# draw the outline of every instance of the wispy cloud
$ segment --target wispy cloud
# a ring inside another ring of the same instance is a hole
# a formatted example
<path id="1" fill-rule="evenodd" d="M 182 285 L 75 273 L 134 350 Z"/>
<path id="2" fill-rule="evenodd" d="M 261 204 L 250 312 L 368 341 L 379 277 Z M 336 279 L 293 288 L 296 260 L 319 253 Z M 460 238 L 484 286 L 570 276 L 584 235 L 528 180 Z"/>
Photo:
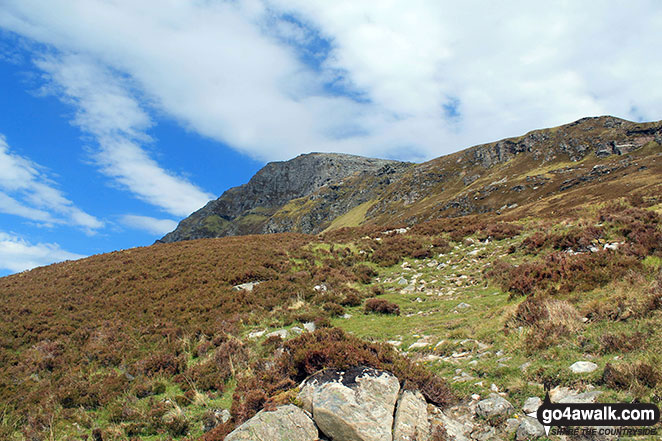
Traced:
<path id="1" fill-rule="evenodd" d="M 0 232 L 0 269 L 8 270 L 13 272 L 17 272 L 61 261 L 78 259 L 86 256 L 62 250 L 57 243 L 44 243 L 32 244 L 20 237 L 16 235 L 4 232 Z"/>
<path id="2" fill-rule="evenodd" d="M 49 226 L 60 224 L 67 224 L 82 228 L 89 234 L 104 226 L 102 221 L 78 208 L 65 196 L 45 174 L 42 167 L 25 157 L 12 153 L 4 137 L 0 134 L 0 212 L 18 216 Z"/>
<path id="3" fill-rule="evenodd" d="M 142 148 L 141 143 L 150 143 L 150 138 L 145 132 L 152 124 L 150 118 L 131 94 L 130 87 L 121 79 L 86 57 L 75 55 L 61 55 L 38 59 L 35 64 L 44 71 L 51 91 L 76 107 L 77 111 L 74 123 L 97 139 L 99 150 L 93 155 L 102 172 L 142 200 L 175 215 L 184 216 L 199 208 L 213 197 L 184 178 L 164 169 Z"/>
<path id="4" fill-rule="evenodd" d="M 476 143 L 586 116 L 607 113 L 628 118 L 658 119 L 662 113 L 662 89 L 657 86 L 662 60 L 654 56 L 661 44 L 662 8 L 656 0 L 617 2 L 604 9 L 587 2 L 562 2 L 553 8 L 537 2 L 507 1 L 482 6 L 479 14 L 471 2 L 421 0 L 412 2 L 280 0 L 230 2 L 58 0 L 5 0 L 0 16 L 0 26 L 56 49 L 58 66 L 39 64 L 54 77 L 57 70 L 71 71 L 77 82 L 82 74 L 75 67 L 79 59 L 103 73 L 99 98 L 108 92 L 116 101 L 94 100 L 87 106 L 90 88 L 64 82 L 79 106 L 85 109 L 76 119 L 79 125 L 105 131 L 106 120 L 93 111 L 114 105 L 128 112 L 111 117 L 111 123 L 142 133 L 150 122 L 147 112 L 169 115 L 189 129 L 262 159 L 284 159 L 306 151 L 339 151 L 407 159 L 430 158 Z M 145 190 L 131 190 L 150 201 L 155 196 Z M 133 133 L 127 138 L 139 147 Z M 136 183 L 122 182 L 131 189 Z"/>
<path id="5" fill-rule="evenodd" d="M 177 225 L 176 221 L 168 219 L 160 219 L 152 217 L 139 215 L 131 215 L 127 214 L 122 216 L 120 219 L 121 223 L 129 227 L 145 231 L 151 234 L 161 236 L 175 229 Z"/>

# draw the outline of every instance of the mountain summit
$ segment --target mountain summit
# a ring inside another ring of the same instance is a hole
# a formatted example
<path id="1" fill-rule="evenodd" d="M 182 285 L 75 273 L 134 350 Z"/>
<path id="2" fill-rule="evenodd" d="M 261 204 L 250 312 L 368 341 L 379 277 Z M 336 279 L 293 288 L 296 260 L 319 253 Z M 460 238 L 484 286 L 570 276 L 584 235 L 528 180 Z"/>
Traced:
<path id="1" fill-rule="evenodd" d="M 420 164 L 407 163 L 342 154 L 313 153 L 299 156 L 289 161 L 269 163 L 246 184 L 229 190 L 181 222 L 176 229 L 157 242 L 172 242 L 184 240 L 261 233 L 291 232 L 316 233 L 346 226 L 400 224 L 410 225 L 429 219 L 493 212 L 497 214 L 513 209 L 543 211 L 553 204 L 557 209 L 578 206 L 590 200 L 607 199 L 645 185 L 658 171 L 657 161 L 646 161 L 646 157 L 657 157 L 662 140 L 662 122 L 636 123 L 609 116 L 585 118 L 559 127 L 532 131 L 522 136 L 476 146 Z M 562 204 L 556 199 L 563 194 Z"/>
<path id="2" fill-rule="evenodd" d="M 261 233 L 281 232 L 295 230 L 309 233 L 317 231 L 316 225 L 346 212 L 358 205 L 376 196 L 376 191 L 391 183 L 396 176 L 414 164 L 396 161 L 368 158 L 354 155 L 331 153 L 309 153 L 287 161 L 269 163 L 255 174 L 248 183 L 228 190 L 219 198 L 213 201 L 183 220 L 173 232 L 169 233 L 159 241 L 166 243 L 192 239 Z M 346 180 L 353 183 L 362 181 L 364 189 L 357 194 L 344 198 L 340 204 L 325 204 L 321 211 L 306 210 L 306 214 L 295 220 L 291 216 L 296 200 L 314 194 L 336 194 L 339 188 L 346 184 Z M 278 221 L 284 212 L 289 214 L 285 222 Z"/>

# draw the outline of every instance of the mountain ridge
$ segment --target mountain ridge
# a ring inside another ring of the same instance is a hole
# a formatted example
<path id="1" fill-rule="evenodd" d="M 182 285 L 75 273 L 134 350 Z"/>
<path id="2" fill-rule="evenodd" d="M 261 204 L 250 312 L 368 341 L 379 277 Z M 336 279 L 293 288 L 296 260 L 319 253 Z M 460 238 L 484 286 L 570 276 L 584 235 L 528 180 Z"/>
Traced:
<path id="1" fill-rule="evenodd" d="M 340 227 L 399 222 L 410 225 L 422 220 L 491 212 L 500 214 L 504 209 L 555 196 L 573 187 L 591 185 L 609 180 L 611 172 L 631 173 L 632 163 L 613 164 L 613 159 L 637 151 L 650 144 L 662 145 L 662 122 L 636 123 L 612 116 L 585 117 L 566 125 L 530 131 L 523 135 L 474 146 L 418 164 L 337 153 L 308 153 L 286 161 L 268 163 L 246 184 L 229 189 L 218 198 L 180 222 L 176 229 L 156 242 L 165 243 L 192 239 L 263 233 L 294 232 L 313 234 Z M 590 169 L 572 164 L 605 165 L 605 170 Z"/>

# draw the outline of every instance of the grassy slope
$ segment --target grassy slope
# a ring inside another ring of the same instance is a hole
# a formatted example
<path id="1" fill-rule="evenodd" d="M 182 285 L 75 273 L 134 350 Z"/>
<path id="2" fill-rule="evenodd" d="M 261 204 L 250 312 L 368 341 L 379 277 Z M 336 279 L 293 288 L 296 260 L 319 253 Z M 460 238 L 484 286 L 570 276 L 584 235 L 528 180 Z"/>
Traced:
<path id="1" fill-rule="evenodd" d="M 129 435 L 158 440 L 165 434 L 199 436 L 207 409 L 229 407 L 238 373 L 246 369 L 250 361 L 272 353 L 265 336 L 252 341 L 245 338 L 251 330 L 287 328 L 326 314 L 323 307 L 330 302 L 342 303 L 350 291 L 368 298 L 376 285 L 385 291 L 379 296 L 400 305 L 401 315 L 363 315 L 363 306 L 345 306 L 350 318 L 332 317 L 332 324 L 368 340 L 400 342 L 399 349 L 449 380 L 460 397 L 487 393 L 493 383 L 518 405 L 530 395 L 541 395 L 542 381 L 581 388 L 590 383 L 604 390 L 603 400 L 648 399 L 661 388 L 636 377 L 621 387 L 600 383 L 607 363 L 633 369 L 640 364 L 659 367 L 661 311 L 655 309 L 629 319 L 592 318 L 588 323 L 567 319 L 574 332 L 539 336 L 545 325 L 509 326 L 524 296 L 512 296 L 486 272 L 500 259 L 518 264 L 534 261 L 554 251 L 547 247 L 528 255 L 520 244 L 535 232 L 564 234 L 577 226 L 596 224 L 599 207 L 587 208 L 581 221 L 577 216 L 554 219 L 524 218 L 517 222 L 524 230 L 504 239 L 484 242 L 490 224 L 473 217 L 453 226 L 432 223 L 391 240 L 413 239 L 401 256 L 432 243 L 442 248 L 423 258 L 405 257 L 404 262 L 384 267 L 370 260 L 370 250 L 379 246 L 379 230 L 338 230 L 323 238 L 292 235 L 254 236 L 194 241 L 129 250 L 46 267 L 0 279 L 4 320 L 0 329 L 2 366 L 0 372 L 4 411 L 0 426 L 6 438 L 53 431 L 56 438 L 79 437 L 101 427 L 107 439 L 122 439 Z M 660 283 L 661 259 L 658 249 L 620 277 L 590 289 L 553 293 L 551 299 L 566 302 L 582 318 L 622 297 L 614 308 L 631 309 Z M 248 358 L 237 356 L 233 374 L 228 374 L 221 389 L 206 389 L 194 367 L 223 363 L 218 354 L 227 339 L 241 341 Z M 638 336 L 639 344 L 632 349 L 606 348 L 602 339 L 606 335 Z M 571 362 L 589 359 L 597 363 L 601 369 L 589 375 L 574 375 L 567 369 Z M 268 280 L 252 293 L 232 290 L 232 285 L 251 280 Z M 623 240 L 620 226 L 609 224 L 604 240 Z M 157 355 L 175 358 L 159 360 L 161 370 L 144 367 Z M 363 280 L 355 275 L 368 266 L 378 274 Z M 184 432 L 170 418 L 175 414 L 188 424 Z M 139 388 L 150 388 L 155 394 L 140 399 Z M 325 283 L 328 292 L 315 292 L 313 285 Z M 177 372 L 168 371 L 171 363 L 182 363 Z M 415 341 L 428 343 L 423 347 L 408 349 Z M 546 341 L 544 347 L 535 346 L 538 339 Z M 451 238 L 450 248 L 442 243 Z"/>

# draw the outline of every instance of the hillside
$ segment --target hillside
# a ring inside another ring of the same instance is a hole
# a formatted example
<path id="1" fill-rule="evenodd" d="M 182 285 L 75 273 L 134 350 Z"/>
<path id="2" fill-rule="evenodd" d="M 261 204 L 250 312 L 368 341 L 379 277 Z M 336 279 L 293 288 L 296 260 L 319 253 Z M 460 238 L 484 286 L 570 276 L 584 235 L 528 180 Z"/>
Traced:
<path id="1" fill-rule="evenodd" d="M 662 171 L 660 158 L 662 139 L 662 122 L 640 124 L 606 116 L 583 119 L 560 127 L 533 131 L 519 137 L 477 146 L 421 164 L 410 164 L 333 154 L 317 154 L 303 155 L 289 161 L 268 164 L 245 185 L 229 190 L 220 197 L 182 221 L 176 230 L 166 235 L 161 242 L 244 234 L 284 232 L 316 233 L 345 226 L 374 225 L 397 222 L 407 225 L 440 217 L 450 217 L 489 212 L 500 214 L 516 209 L 542 211 L 567 208 L 627 194 L 636 188 L 649 193 L 659 191 L 659 176 Z M 627 185 L 622 181 L 627 175 Z"/>
<path id="2" fill-rule="evenodd" d="M 514 405 L 513 419 L 523 418 L 522 406 L 530 398 L 544 396 L 544 384 L 553 387 L 556 394 L 586 394 L 605 402 L 651 401 L 662 393 L 662 219 L 660 123 L 636 124 L 610 118 L 596 118 L 470 149 L 420 165 L 373 161 L 354 157 L 309 155 L 293 159 L 314 164 L 344 158 L 362 170 L 328 171 L 322 181 L 312 168 L 306 188 L 320 186 L 300 201 L 303 213 L 312 213 L 308 205 L 350 193 L 368 198 L 328 224 L 322 234 L 279 233 L 177 241 L 94 256 L 0 278 L 0 440 L 146 440 L 181 439 L 217 441 L 261 410 L 288 403 L 302 405 L 296 398 L 301 381 L 325 367 L 342 369 L 362 365 L 394 373 L 408 387 L 416 387 L 445 417 L 438 439 L 514 439 L 506 420 L 473 415 L 476 402 L 496 392 Z M 284 215 L 293 202 L 285 195 L 268 200 L 273 213 L 264 223 L 304 218 Z M 574 372 L 569 367 L 578 361 L 590 362 L 591 372 Z M 238 213 L 254 210 L 254 201 L 235 208 Z M 260 192 L 259 180 L 251 181 L 250 191 Z"/>

